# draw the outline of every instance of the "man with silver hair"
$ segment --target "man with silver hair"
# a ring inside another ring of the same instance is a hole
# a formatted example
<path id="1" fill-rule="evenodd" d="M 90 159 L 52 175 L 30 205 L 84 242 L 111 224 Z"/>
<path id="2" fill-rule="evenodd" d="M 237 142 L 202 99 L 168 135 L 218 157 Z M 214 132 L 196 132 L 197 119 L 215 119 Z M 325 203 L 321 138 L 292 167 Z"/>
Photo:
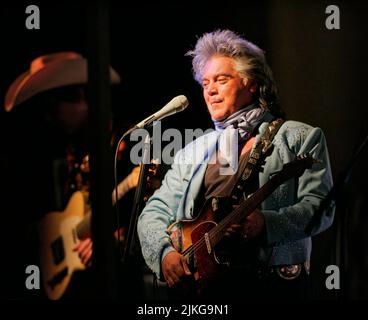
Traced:
<path id="1" fill-rule="evenodd" d="M 190 261 L 186 252 L 197 248 L 193 244 L 185 251 L 178 250 L 181 241 L 187 240 L 188 236 L 177 223 L 176 239 L 169 235 L 168 227 L 176 222 L 197 218 L 201 208 L 208 199 L 220 199 L 234 198 L 226 208 L 237 208 L 241 201 L 264 185 L 289 162 L 306 153 L 319 161 L 298 178 L 290 179 L 278 186 L 258 207 L 242 220 L 235 222 L 222 231 L 225 239 L 215 246 L 215 251 L 225 253 L 228 268 L 201 291 L 207 296 L 228 297 L 233 292 L 239 293 L 236 286 L 244 292 L 237 298 L 251 297 L 256 298 L 274 297 L 281 298 L 285 296 L 304 297 L 308 279 L 311 250 L 311 237 L 332 225 L 334 211 L 332 207 L 319 216 L 315 214 L 321 202 L 332 187 L 332 179 L 326 143 L 322 130 L 297 121 L 285 121 L 279 103 L 276 86 L 263 52 L 260 48 L 229 30 L 218 30 L 199 37 L 194 49 L 186 54 L 192 57 L 194 78 L 201 85 L 205 101 L 216 130 L 200 137 L 178 152 L 171 168 L 167 173 L 161 187 L 149 200 L 138 221 L 138 232 L 145 261 L 158 277 L 166 282 L 171 289 L 180 288 L 194 277 L 197 284 L 202 278 L 196 270 L 201 268 L 202 274 L 210 273 L 211 266 L 197 264 L 198 254 Z M 212 254 L 212 247 L 209 231 L 203 235 L 208 254 Z M 241 187 L 240 196 L 234 197 L 236 188 L 247 170 L 248 174 Z M 222 148 L 228 142 L 232 157 L 225 157 Z M 192 159 L 195 151 L 196 161 L 180 161 Z M 229 174 L 225 169 L 230 167 L 235 169 Z M 232 167 L 234 156 L 237 166 Z M 217 202 L 212 211 L 217 210 Z"/>

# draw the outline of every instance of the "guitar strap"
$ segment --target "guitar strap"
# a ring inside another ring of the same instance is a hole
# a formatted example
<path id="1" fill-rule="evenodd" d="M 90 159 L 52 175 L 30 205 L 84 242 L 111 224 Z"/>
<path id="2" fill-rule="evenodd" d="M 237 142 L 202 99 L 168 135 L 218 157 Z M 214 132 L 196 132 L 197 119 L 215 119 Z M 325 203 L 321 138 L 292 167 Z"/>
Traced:
<path id="1" fill-rule="evenodd" d="M 253 171 L 255 167 L 259 167 L 266 155 L 270 150 L 274 138 L 279 129 L 284 122 L 284 119 L 278 118 L 270 123 L 264 132 L 256 145 L 253 149 L 248 161 L 241 176 L 235 184 L 230 196 L 231 200 L 235 203 L 239 203 L 239 201 L 243 195 L 243 193 L 245 190 L 246 184 Z"/>

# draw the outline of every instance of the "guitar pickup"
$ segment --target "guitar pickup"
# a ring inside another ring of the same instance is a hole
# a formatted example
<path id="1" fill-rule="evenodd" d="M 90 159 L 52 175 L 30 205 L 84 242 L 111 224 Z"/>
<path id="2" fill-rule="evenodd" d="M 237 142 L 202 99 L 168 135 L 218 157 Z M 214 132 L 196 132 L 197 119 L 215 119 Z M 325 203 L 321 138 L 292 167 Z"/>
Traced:
<path id="1" fill-rule="evenodd" d="M 64 268 L 54 276 L 51 280 L 47 281 L 47 283 L 52 289 L 64 279 L 68 274 L 68 267 L 66 267 Z"/>
<path id="2" fill-rule="evenodd" d="M 53 258 L 54 263 L 57 265 L 64 260 L 65 256 L 64 246 L 62 237 L 61 236 L 52 242 L 51 247 Z"/>
<path id="3" fill-rule="evenodd" d="M 210 244 L 209 234 L 207 233 L 206 232 L 204 236 L 207 249 L 208 254 L 211 254 L 212 250 L 211 243 Z"/>

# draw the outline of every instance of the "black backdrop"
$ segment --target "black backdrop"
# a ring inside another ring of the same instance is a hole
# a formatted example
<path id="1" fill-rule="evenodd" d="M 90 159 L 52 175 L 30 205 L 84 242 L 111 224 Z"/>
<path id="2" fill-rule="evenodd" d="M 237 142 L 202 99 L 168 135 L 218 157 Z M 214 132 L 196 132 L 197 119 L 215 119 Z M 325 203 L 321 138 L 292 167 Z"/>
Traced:
<path id="1" fill-rule="evenodd" d="M 207 128 L 211 126 L 199 86 L 192 80 L 190 59 L 183 55 L 194 45 L 196 38 L 204 32 L 220 28 L 229 28 L 245 36 L 265 50 L 279 88 L 282 105 L 288 117 L 323 128 L 327 138 L 334 177 L 338 175 L 348 163 L 353 152 L 368 133 L 366 122 L 368 116 L 365 94 L 367 67 L 366 55 L 367 14 L 368 4 L 363 1 L 335 1 L 341 12 L 341 30 L 327 30 L 325 25 L 327 1 L 288 1 L 243 2 L 236 4 L 222 4 L 215 2 L 173 4 L 169 2 L 140 3 L 125 5 L 117 1 L 110 2 L 110 41 L 111 65 L 121 74 L 122 84 L 112 90 L 112 110 L 115 118 L 131 123 L 139 121 L 160 108 L 176 95 L 185 94 L 191 104 L 186 111 L 163 120 L 163 128 Z M 333 227 L 315 238 L 312 258 L 314 291 L 317 298 L 329 299 L 340 298 L 368 298 L 367 280 L 368 256 L 364 246 L 368 243 L 365 230 L 368 226 L 365 210 L 367 150 L 359 160 L 346 189 L 341 195 Z M 4 98 L 6 90 L 15 78 L 27 69 L 30 61 L 39 55 L 60 51 L 74 50 L 86 55 L 87 39 L 86 3 L 61 1 L 51 4 L 45 1 L 34 1 L 15 4 L 8 3 L 2 6 L 0 19 L 2 64 L 0 82 L 0 97 Z M 24 291 L 24 272 L 27 262 L 20 258 L 25 238 L 23 221 L 32 222 L 35 218 L 27 216 L 27 212 L 16 210 L 14 204 L 22 199 L 28 188 L 36 187 L 32 181 L 23 181 L 12 164 L 14 156 L 21 154 L 19 141 L 25 144 L 38 143 L 18 135 L 17 125 L 21 122 L 18 118 L 0 108 L 0 135 L 1 205 L 4 255 L 8 254 L 4 260 L 9 288 L 2 293 L 3 297 L 20 298 L 33 298 L 32 294 Z M 342 278 L 342 289 L 338 291 L 325 290 L 325 267 L 330 264 L 339 264 Z M 41 14 L 41 30 L 26 30 L 25 25 L 25 7 L 30 4 L 38 4 Z"/>

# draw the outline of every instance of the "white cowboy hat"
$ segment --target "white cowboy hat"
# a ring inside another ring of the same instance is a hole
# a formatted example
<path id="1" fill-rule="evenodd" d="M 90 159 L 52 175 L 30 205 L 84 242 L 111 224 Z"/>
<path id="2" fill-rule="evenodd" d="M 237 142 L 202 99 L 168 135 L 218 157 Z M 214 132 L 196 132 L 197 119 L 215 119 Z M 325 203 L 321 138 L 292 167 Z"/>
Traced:
<path id="1" fill-rule="evenodd" d="M 87 83 L 87 60 L 80 54 L 73 52 L 60 52 L 38 57 L 31 62 L 30 69 L 21 75 L 12 83 L 7 92 L 5 98 L 5 111 L 11 111 L 13 107 L 27 100 L 37 94 L 47 90 L 63 86 L 78 84 L 83 84 Z M 120 83 L 120 77 L 116 71 L 110 67 L 110 79 L 112 84 Z"/>

